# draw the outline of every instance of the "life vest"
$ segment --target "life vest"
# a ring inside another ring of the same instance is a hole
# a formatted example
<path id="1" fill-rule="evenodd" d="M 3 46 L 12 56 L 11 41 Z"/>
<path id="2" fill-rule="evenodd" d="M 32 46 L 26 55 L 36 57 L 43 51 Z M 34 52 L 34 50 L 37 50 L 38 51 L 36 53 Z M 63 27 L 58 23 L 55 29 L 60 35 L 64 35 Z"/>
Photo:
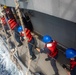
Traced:
<path id="1" fill-rule="evenodd" d="M 53 43 L 48 43 L 44 46 L 50 50 L 50 53 L 47 54 L 51 57 L 55 57 L 58 53 L 58 51 L 56 47 L 57 46 L 57 42 L 55 41 L 51 42 Z"/>
<path id="2" fill-rule="evenodd" d="M 10 19 L 8 20 L 8 24 L 9 24 L 11 29 L 13 30 L 18 24 L 17 23 L 14 19 Z"/>
<path id="3" fill-rule="evenodd" d="M 71 71 L 75 66 L 76 68 L 76 60 L 70 60 L 70 67 Z"/>
<path id="4" fill-rule="evenodd" d="M 5 19 L 6 18 L 2 17 L 0 19 L 2 21 L 3 25 L 6 25 L 7 24 Z"/>
<path id="5" fill-rule="evenodd" d="M 24 31 L 22 31 L 20 34 L 22 36 L 24 36 L 24 32 L 25 32 L 26 37 L 28 38 L 28 42 L 30 42 L 32 39 L 33 38 L 29 29 L 25 28 Z"/>

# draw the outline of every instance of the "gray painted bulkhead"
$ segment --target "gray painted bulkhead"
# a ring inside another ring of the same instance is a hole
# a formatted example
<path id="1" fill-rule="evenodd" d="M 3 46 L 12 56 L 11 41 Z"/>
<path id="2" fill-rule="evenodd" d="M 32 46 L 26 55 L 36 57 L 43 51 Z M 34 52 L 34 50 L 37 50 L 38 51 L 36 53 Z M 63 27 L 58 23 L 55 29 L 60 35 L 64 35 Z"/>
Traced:
<path id="1" fill-rule="evenodd" d="M 25 9 L 34 10 L 34 16 L 31 17 L 31 20 L 33 24 L 35 31 L 36 31 L 43 35 L 47 34 L 51 35 L 53 39 L 57 40 L 58 42 L 66 47 L 72 47 L 76 49 L 76 24 L 74 23 L 72 23 L 75 22 L 76 22 L 76 16 L 75 18 L 76 14 L 75 16 L 76 12 L 76 11 L 75 7 L 76 9 L 76 3 L 75 5 L 76 0 L 56 0 L 58 1 L 52 0 L 47 0 L 49 1 L 43 0 L 45 1 L 41 0 L 26 0 L 29 2 L 24 1 L 26 2 L 20 2 L 20 7 Z M 14 1 L 15 0 L 0 0 L 0 3 L 4 5 L 11 6 L 15 6 Z M 36 12 L 36 11 L 40 11 L 41 12 Z M 47 13 L 47 15 L 45 14 L 44 13 Z M 68 19 L 66 20 L 63 20 L 65 19 Z M 39 13 L 42 12 L 43 12 L 43 13 Z M 53 15 L 55 16 L 50 16 Z M 56 16 L 58 17 L 53 17 Z M 56 18 L 59 17 L 60 17 L 60 18 Z M 69 21 L 66 21 L 69 20 L 71 20 Z M 74 21 L 72 22 L 70 22 L 71 21 Z M 63 18 L 62 20 L 61 18 L 62 18 Z"/>
<path id="2" fill-rule="evenodd" d="M 18 0 L 20 5 L 20 8 L 33 10 L 37 11 L 51 15 L 61 18 L 74 22 L 76 22 L 76 0 Z M 10 7 L 15 7 L 15 5 L 14 0 L 0 0 L 0 4 L 6 5 Z"/>
<path id="3" fill-rule="evenodd" d="M 42 35 L 44 35 L 48 34 L 49 35 L 55 40 L 59 43 L 66 47 L 66 48 L 71 47 L 76 49 L 76 23 L 71 22 L 63 19 L 59 18 L 49 15 L 34 11 L 32 12 L 34 12 L 32 18 L 31 16 L 31 20 L 33 24 L 35 31 L 36 31 Z"/>

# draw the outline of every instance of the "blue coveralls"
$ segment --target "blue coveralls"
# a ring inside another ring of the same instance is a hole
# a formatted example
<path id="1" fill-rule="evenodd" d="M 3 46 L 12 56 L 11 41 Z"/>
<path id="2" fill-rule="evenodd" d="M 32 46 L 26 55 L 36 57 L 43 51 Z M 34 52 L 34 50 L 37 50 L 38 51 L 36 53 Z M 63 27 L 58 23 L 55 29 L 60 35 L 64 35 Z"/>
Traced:
<path id="1" fill-rule="evenodd" d="M 56 64 L 56 60 L 58 57 L 58 55 L 57 55 L 53 58 L 48 56 L 49 59 L 52 67 L 55 73 L 55 75 L 59 75 L 58 70 Z M 46 54 L 50 53 L 50 50 L 47 48 L 43 48 L 45 49 L 41 49 L 40 52 L 43 53 L 48 53 Z"/>
<path id="2" fill-rule="evenodd" d="M 71 70 L 70 74 L 71 72 L 71 75 L 76 75 L 76 66 Z"/>
<path id="3" fill-rule="evenodd" d="M 18 31 L 17 30 L 18 26 L 17 25 L 14 29 L 15 37 L 16 41 L 20 44 L 22 44 L 22 43 L 20 39 L 20 35 Z"/>
<path id="4" fill-rule="evenodd" d="M 31 56 L 36 58 L 34 51 L 35 45 L 35 39 L 33 37 L 32 39 L 29 43 L 28 41 L 28 45 L 30 53 Z"/>

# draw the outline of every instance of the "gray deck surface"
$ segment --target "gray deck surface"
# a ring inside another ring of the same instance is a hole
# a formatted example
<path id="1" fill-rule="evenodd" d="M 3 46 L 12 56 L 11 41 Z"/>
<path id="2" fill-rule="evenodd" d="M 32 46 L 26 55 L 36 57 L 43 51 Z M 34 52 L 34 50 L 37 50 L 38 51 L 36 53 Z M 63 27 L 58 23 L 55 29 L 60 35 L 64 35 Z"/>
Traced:
<path id="1" fill-rule="evenodd" d="M 43 54 L 36 52 L 37 59 L 33 61 L 31 61 L 30 68 L 31 71 L 34 72 L 40 71 L 44 73 L 44 75 L 53 75 L 54 73 L 54 72 L 50 63 L 50 61 L 45 61 L 45 58 L 47 58 L 47 54 L 41 53 Z M 18 51 L 19 57 L 23 63 L 24 65 L 28 66 L 29 57 L 28 56 L 28 51 L 26 47 L 25 40 L 23 43 L 25 44 L 20 47 L 18 47 Z M 66 59 L 64 54 L 60 51 L 59 52 L 59 56 L 57 61 L 57 65 L 59 72 L 60 75 L 67 75 L 65 70 L 62 68 L 61 64 L 66 63 L 67 64 L 68 63 L 67 59 Z M 43 48 L 44 47 L 44 43 L 42 42 L 38 39 L 37 40 L 37 36 L 33 35 L 35 36 L 37 41 L 37 45 L 39 48 Z M 12 37 L 14 36 L 11 36 L 13 42 L 13 38 Z M 0 32 L 3 34 L 1 31 Z M 14 42 L 16 42 L 15 40 Z"/>

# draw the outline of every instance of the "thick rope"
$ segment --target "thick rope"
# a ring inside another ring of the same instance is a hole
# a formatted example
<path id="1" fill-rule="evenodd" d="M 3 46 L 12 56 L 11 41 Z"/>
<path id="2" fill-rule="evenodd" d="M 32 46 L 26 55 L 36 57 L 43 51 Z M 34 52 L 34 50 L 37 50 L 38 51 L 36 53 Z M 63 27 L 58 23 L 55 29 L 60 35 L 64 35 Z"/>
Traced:
<path id="1" fill-rule="evenodd" d="M 22 25 L 23 31 L 24 31 L 24 23 L 23 22 L 21 13 L 19 8 L 20 4 L 19 4 L 18 0 L 14 0 L 16 6 L 16 10 L 18 13 L 21 25 Z M 27 37 L 25 41 L 28 52 L 29 60 L 28 65 L 28 69 L 26 73 L 26 75 L 28 75 L 29 70 L 30 66 L 31 63 L 29 50 L 28 45 L 28 40 Z M 26 34 L 24 33 L 24 37 L 26 37 Z"/>

